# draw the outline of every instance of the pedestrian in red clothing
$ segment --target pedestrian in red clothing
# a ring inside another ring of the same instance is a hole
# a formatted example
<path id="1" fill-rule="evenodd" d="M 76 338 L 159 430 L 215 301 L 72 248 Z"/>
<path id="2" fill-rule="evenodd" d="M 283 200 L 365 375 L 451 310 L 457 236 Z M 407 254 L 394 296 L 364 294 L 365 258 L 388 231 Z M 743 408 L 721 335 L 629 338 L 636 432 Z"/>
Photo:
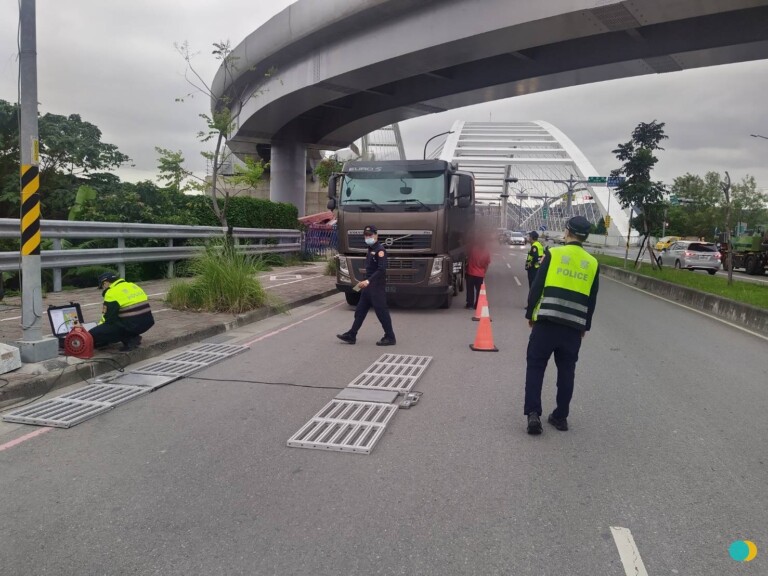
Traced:
<path id="1" fill-rule="evenodd" d="M 466 292 L 466 309 L 475 309 L 478 301 L 481 285 L 483 284 L 486 273 L 491 260 L 490 253 L 486 247 L 485 239 L 478 235 L 472 241 L 468 256 L 466 280 L 467 285 Z"/>

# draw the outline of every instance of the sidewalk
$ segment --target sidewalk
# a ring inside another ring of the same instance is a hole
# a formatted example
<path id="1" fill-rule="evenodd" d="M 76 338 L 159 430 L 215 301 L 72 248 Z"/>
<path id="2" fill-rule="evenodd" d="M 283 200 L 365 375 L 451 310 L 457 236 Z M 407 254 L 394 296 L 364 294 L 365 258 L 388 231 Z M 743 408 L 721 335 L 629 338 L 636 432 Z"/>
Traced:
<path id="1" fill-rule="evenodd" d="M 64 356 L 62 351 L 57 358 L 38 363 L 25 364 L 17 370 L 0 375 L 0 409 L 24 399 L 43 394 L 50 390 L 72 384 L 86 378 L 109 372 L 115 368 L 115 363 L 123 366 L 160 355 L 170 350 L 211 337 L 231 329 L 269 317 L 336 293 L 335 277 L 324 275 L 324 262 L 276 269 L 258 275 L 270 297 L 270 304 L 266 307 L 239 315 L 216 313 L 179 311 L 169 308 L 163 301 L 171 280 L 157 280 L 140 283 L 149 297 L 155 319 L 155 326 L 143 336 L 142 347 L 127 353 L 118 352 L 119 343 L 97 351 L 93 359 L 83 360 Z M 95 287 L 45 295 L 43 299 L 44 311 L 49 306 L 76 302 L 80 303 L 85 322 L 97 322 L 101 313 L 101 292 Z M 9 344 L 21 339 L 21 297 L 9 297 L 0 302 L 0 341 Z M 43 310 L 42 327 L 43 337 L 52 335 L 47 315 Z"/>

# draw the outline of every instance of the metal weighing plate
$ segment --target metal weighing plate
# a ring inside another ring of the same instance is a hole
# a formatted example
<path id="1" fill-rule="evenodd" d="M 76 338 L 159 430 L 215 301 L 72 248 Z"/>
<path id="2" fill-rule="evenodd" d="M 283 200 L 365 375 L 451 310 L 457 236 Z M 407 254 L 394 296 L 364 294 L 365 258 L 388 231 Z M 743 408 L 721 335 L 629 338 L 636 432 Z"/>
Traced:
<path id="1" fill-rule="evenodd" d="M 379 390 L 356 388 L 345 388 L 336 395 L 335 399 L 340 400 L 346 400 L 368 402 L 378 402 L 391 404 L 398 398 L 398 391 Z"/>
<path id="2" fill-rule="evenodd" d="M 188 350 L 190 352 L 194 351 L 200 353 L 208 353 L 226 357 L 233 356 L 249 349 L 247 346 L 222 344 L 218 343 L 205 343 Z"/>
<path id="3" fill-rule="evenodd" d="M 151 390 L 155 390 L 172 382 L 178 379 L 180 376 L 164 376 L 160 375 L 144 374 L 130 372 L 120 376 L 117 378 L 107 383 L 110 385 L 118 385 L 144 387 Z"/>
<path id="4" fill-rule="evenodd" d="M 384 431 L 386 425 L 398 409 L 396 405 L 379 403 L 347 401 L 333 399 L 325 406 L 287 442 L 288 446 L 306 448 L 362 453 L 370 453 Z"/>
<path id="5" fill-rule="evenodd" d="M 64 428 L 68 428 L 109 410 L 120 404 L 142 395 L 149 393 L 151 389 L 127 386 L 105 385 L 91 385 L 52 399 L 30 405 L 5 415 L 3 421 Z"/>
<path id="6" fill-rule="evenodd" d="M 143 367 L 131 371 L 131 373 L 140 374 L 147 374 L 163 376 L 172 376 L 179 377 L 184 376 L 205 368 L 209 364 L 203 363 L 184 362 L 165 360 L 160 360 Z"/>
<path id="7" fill-rule="evenodd" d="M 411 390 L 420 376 L 424 373 L 432 358 L 427 356 L 414 356 L 394 354 L 384 354 L 361 374 L 350 383 L 347 387 L 380 390 L 393 390 L 399 393 L 405 393 Z"/>

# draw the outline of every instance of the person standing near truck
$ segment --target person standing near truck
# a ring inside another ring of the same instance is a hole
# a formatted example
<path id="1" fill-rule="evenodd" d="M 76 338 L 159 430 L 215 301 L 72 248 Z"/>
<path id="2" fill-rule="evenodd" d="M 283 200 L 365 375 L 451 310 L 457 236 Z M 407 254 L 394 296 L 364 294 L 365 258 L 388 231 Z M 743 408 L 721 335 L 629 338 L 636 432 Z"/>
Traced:
<path id="1" fill-rule="evenodd" d="M 524 413 L 527 417 L 527 433 L 534 435 L 542 434 L 541 418 L 542 412 L 541 395 L 545 371 L 550 357 L 554 353 L 557 370 L 557 384 L 556 406 L 547 421 L 559 431 L 568 431 L 569 407 L 574 387 L 575 369 L 582 340 L 586 332 L 590 330 L 598 290 L 599 266 L 597 260 L 582 248 L 582 244 L 588 236 L 591 228 L 589 221 L 582 216 L 575 216 L 566 223 L 565 245 L 549 249 L 529 293 L 526 315 L 531 331 L 527 350 Z"/>
<path id="2" fill-rule="evenodd" d="M 349 344 L 355 344 L 357 334 L 372 306 L 384 330 L 384 337 L 375 343 L 379 346 L 389 346 L 397 344 L 386 299 L 386 279 L 387 257 L 385 248 L 378 240 L 378 232 L 376 226 L 370 225 L 364 228 L 364 237 L 367 248 L 365 279 L 358 283 L 354 288 L 360 291 L 360 298 L 356 306 L 353 324 L 349 331 L 336 336 L 341 340 Z"/>
<path id="3" fill-rule="evenodd" d="M 530 289 L 540 266 L 544 253 L 544 249 L 542 245 L 538 240 L 539 236 L 535 230 L 528 233 L 528 240 L 531 246 L 526 259 L 525 269 L 527 273 L 529 288 Z"/>
<path id="4" fill-rule="evenodd" d="M 475 309 L 477 305 L 480 291 L 491 260 L 490 253 L 487 248 L 484 239 L 478 233 L 472 239 L 467 261 L 467 273 L 466 277 L 467 283 L 465 308 L 470 309 Z"/>

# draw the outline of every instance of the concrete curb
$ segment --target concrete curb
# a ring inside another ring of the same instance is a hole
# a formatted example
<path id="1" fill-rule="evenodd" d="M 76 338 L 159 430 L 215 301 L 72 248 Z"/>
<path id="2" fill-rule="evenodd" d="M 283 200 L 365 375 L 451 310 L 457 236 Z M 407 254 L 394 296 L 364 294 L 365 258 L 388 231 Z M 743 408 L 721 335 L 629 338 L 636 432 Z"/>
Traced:
<path id="1" fill-rule="evenodd" d="M 603 275 L 620 281 L 646 291 L 681 303 L 711 315 L 733 323 L 760 334 L 768 336 L 768 310 L 741 303 L 721 297 L 621 269 L 601 264 L 600 268 Z"/>
<path id="2" fill-rule="evenodd" d="M 69 364 L 64 356 L 41 363 L 47 372 L 39 375 L 30 375 L 30 379 L 0 388 L 0 408 L 13 404 L 24 399 L 46 394 L 53 390 L 79 382 L 114 370 L 117 365 L 125 366 L 155 357 L 186 345 L 204 340 L 247 324 L 254 323 L 329 296 L 340 293 L 334 288 L 285 304 L 285 309 L 266 307 L 239 315 L 229 321 L 195 330 L 178 337 L 157 342 L 130 352 L 124 353 L 119 352 L 107 353 L 94 363 L 94 359 L 83 360 L 75 364 Z"/>

